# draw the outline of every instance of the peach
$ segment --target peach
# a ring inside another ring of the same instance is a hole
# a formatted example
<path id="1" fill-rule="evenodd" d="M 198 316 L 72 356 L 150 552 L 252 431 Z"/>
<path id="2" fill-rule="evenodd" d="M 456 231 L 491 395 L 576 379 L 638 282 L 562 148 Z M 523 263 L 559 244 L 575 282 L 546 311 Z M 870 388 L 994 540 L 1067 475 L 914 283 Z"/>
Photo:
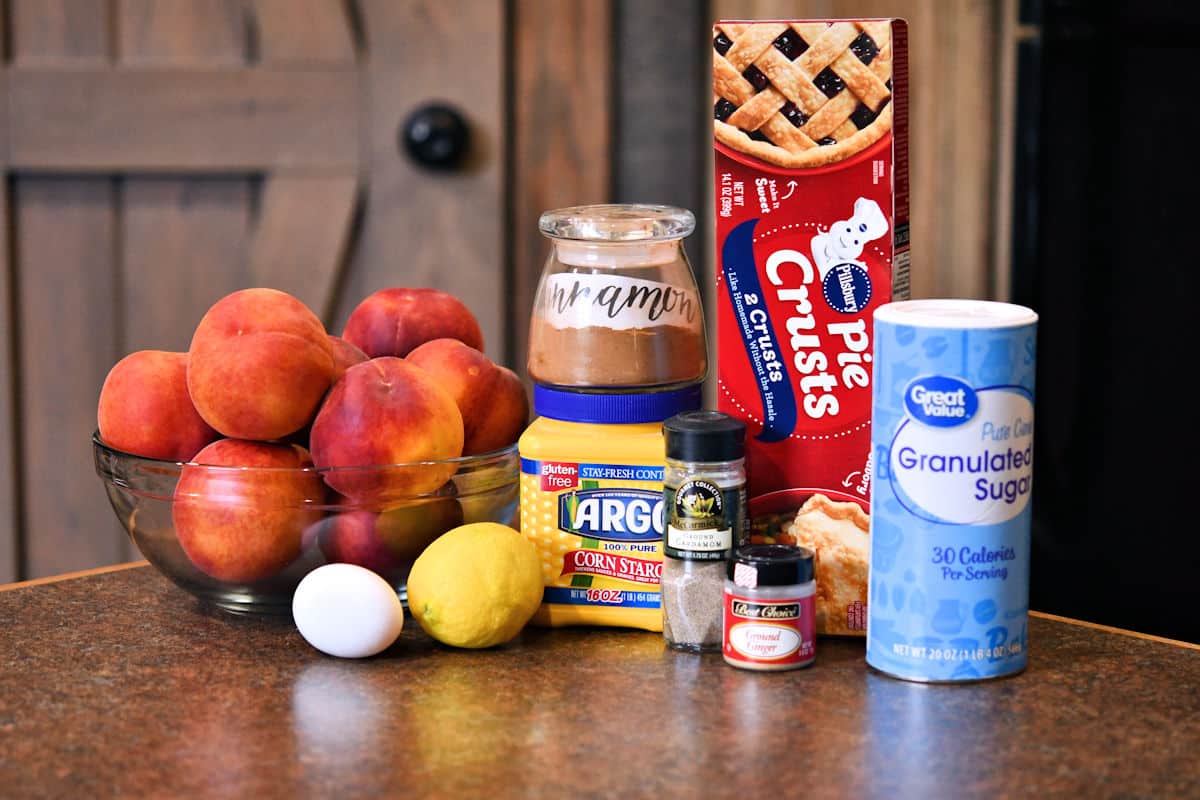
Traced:
<path id="1" fill-rule="evenodd" d="M 431 542 L 446 531 L 462 523 L 463 515 L 457 500 L 449 497 L 434 497 L 403 504 L 379 513 L 363 510 L 347 511 L 336 514 L 327 521 L 319 540 L 321 549 L 328 561 L 358 564 L 386 576 L 407 566 Z"/>
<path id="2" fill-rule="evenodd" d="M 348 319 L 342 336 L 371 357 L 390 356 L 403 357 L 423 343 L 438 338 L 457 339 L 480 351 L 484 349 L 481 329 L 474 315 L 459 299 L 448 293 L 431 288 L 391 288 L 378 291 L 364 299 L 354 310 Z"/>
<path id="3" fill-rule="evenodd" d="M 284 569 L 300 554 L 303 531 L 321 517 L 322 512 L 313 506 L 325 502 L 325 488 L 316 472 L 299 469 L 313 466 L 309 453 L 298 446 L 225 439 L 214 442 L 196 454 L 193 465 L 184 466 L 175 490 L 172 514 L 178 541 L 196 568 L 217 579 L 234 583 L 249 583 L 267 578 Z"/>
<path id="4" fill-rule="evenodd" d="M 368 360 L 367 356 L 355 346 L 337 336 L 329 335 L 335 367 L 334 381 L 338 380 L 350 366 Z M 309 448 L 311 431 L 311 420 L 304 427 L 283 439 L 283 443 L 295 444 L 305 448 Z"/>
<path id="5" fill-rule="evenodd" d="M 437 339 L 423 344 L 414 349 L 405 360 L 422 368 L 452 395 L 463 417 L 464 431 L 464 456 L 485 453 L 507 446 L 515 442 L 526 425 L 529 411 L 528 401 L 524 386 L 513 371 L 495 364 L 482 353 L 454 339 Z"/>
<path id="6" fill-rule="evenodd" d="M 335 514 L 325 521 L 319 539 L 320 549 L 330 563 L 348 563 L 358 565 L 382 574 L 392 572 L 400 568 L 401 562 L 382 542 L 376 531 L 377 513 L 370 511 L 349 511 Z"/>
<path id="7" fill-rule="evenodd" d="M 320 320 L 298 299 L 274 289 L 256 288 L 232 292 L 212 306 L 196 328 L 188 354 L 187 383 L 193 403 L 206 422 L 226 437 L 263 440 L 280 439 L 302 428 L 310 422 L 335 375 L 334 349 Z"/>
<path id="8" fill-rule="evenodd" d="M 188 461 L 206 445 L 218 438 L 218 434 L 207 424 L 194 407 L 187 390 L 187 353 L 144 350 L 127 355 L 110 370 L 101 390 L 97 414 L 100 436 L 109 446 L 138 456 L 176 461 Z"/>
<path id="9" fill-rule="evenodd" d="M 493 388 L 493 400 L 485 409 L 483 415 L 477 419 L 469 451 L 464 447 L 464 451 L 472 454 L 490 452 L 516 442 L 528 423 L 529 403 L 524 384 L 513 371 L 497 364 L 498 377 Z"/>
<path id="10" fill-rule="evenodd" d="M 435 539 L 463 522 L 463 511 L 458 501 L 451 497 L 436 497 L 417 500 L 392 507 L 379 514 L 375 526 L 378 537 L 394 555 L 405 561 L 413 560 Z"/>
<path id="11" fill-rule="evenodd" d="M 424 370 L 399 358 L 380 357 L 350 367 L 329 393 L 315 419 L 310 436 L 314 461 L 320 467 L 361 467 L 452 459 L 461 455 L 463 443 L 463 419 L 452 397 Z M 455 463 L 366 470 L 331 470 L 324 475 L 327 484 L 341 494 L 358 502 L 380 502 L 433 492 L 455 473 Z"/>
<path id="12" fill-rule="evenodd" d="M 368 356 L 360 349 L 343 338 L 330 334 L 328 338 L 331 343 L 335 369 L 335 381 L 341 377 L 349 367 L 367 360 Z"/>

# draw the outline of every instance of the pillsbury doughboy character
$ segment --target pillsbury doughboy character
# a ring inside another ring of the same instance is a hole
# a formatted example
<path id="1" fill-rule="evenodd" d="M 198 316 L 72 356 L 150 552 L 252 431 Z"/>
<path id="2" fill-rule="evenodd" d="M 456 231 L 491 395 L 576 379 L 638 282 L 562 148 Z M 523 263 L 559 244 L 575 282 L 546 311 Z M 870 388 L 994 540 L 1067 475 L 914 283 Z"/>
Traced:
<path id="1" fill-rule="evenodd" d="M 819 275 L 823 279 L 830 269 L 841 263 L 853 263 L 864 266 L 858 259 L 867 243 L 883 236 L 888 230 L 888 223 L 878 204 L 872 200 L 860 197 L 855 201 L 853 213 L 849 220 L 835 222 L 827 232 L 816 235 L 811 241 L 811 249 Z"/>

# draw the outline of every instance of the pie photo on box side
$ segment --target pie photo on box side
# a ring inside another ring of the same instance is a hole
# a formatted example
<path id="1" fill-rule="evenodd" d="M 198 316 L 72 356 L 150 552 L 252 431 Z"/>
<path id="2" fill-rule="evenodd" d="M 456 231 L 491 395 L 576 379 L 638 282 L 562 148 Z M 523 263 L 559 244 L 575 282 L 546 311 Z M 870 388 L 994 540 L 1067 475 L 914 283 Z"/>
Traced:
<path id="1" fill-rule="evenodd" d="M 733 150 L 783 168 L 818 167 L 845 160 L 871 146 L 892 128 L 892 56 L 891 23 L 886 20 L 833 22 L 722 22 L 713 27 L 714 138 Z"/>
<path id="2" fill-rule="evenodd" d="M 864 629 L 861 623 L 865 618 L 869 556 L 869 515 L 856 500 L 836 500 L 820 491 L 799 495 L 791 490 L 775 494 L 788 503 L 774 502 L 770 494 L 752 500 L 751 542 L 800 545 L 814 551 L 816 574 L 816 629 L 818 633 L 837 635 L 861 635 Z M 796 503 L 805 494 L 806 498 L 797 508 Z"/>

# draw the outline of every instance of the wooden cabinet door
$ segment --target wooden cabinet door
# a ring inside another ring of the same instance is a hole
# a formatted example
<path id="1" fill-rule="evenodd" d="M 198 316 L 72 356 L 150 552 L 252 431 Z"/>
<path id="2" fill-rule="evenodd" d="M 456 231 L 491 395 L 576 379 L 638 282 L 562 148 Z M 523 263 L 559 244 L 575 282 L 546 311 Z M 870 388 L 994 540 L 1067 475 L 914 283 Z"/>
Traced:
<path id="1" fill-rule="evenodd" d="M 335 333 L 361 297 L 387 285 L 435 286 L 456 293 L 477 313 L 493 358 L 507 360 L 504 216 L 504 4 L 501 0 L 355 0 L 11 0 L 0 6 L 0 39 L 11 44 L 0 78 L 0 303 L 0 582 L 118 561 L 137 555 L 115 523 L 93 466 L 90 446 L 99 389 L 110 366 L 126 353 L 143 348 L 184 350 L 200 316 L 218 297 L 242 287 L 271 286 L 291 292 L 315 309 Z M 411 110 L 430 99 L 450 103 L 468 120 L 473 141 L 463 169 L 435 174 L 407 159 L 399 142 L 401 123 Z"/>

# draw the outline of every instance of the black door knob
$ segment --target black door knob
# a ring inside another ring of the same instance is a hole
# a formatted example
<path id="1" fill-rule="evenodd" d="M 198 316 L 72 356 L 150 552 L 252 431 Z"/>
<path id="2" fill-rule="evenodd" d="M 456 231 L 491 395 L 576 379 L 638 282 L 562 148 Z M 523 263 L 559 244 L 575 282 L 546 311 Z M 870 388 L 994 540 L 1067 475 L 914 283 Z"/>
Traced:
<path id="1" fill-rule="evenodd" d="M 418 163 L 430 169 L 452 169 L 462 161 L 469 147 L 470 134 L 466 121 L 458 111 L 447 105 L 434 103 L 422 106 L 413 111 L 404 122 L 400 136 L 403 149 Z"/>

